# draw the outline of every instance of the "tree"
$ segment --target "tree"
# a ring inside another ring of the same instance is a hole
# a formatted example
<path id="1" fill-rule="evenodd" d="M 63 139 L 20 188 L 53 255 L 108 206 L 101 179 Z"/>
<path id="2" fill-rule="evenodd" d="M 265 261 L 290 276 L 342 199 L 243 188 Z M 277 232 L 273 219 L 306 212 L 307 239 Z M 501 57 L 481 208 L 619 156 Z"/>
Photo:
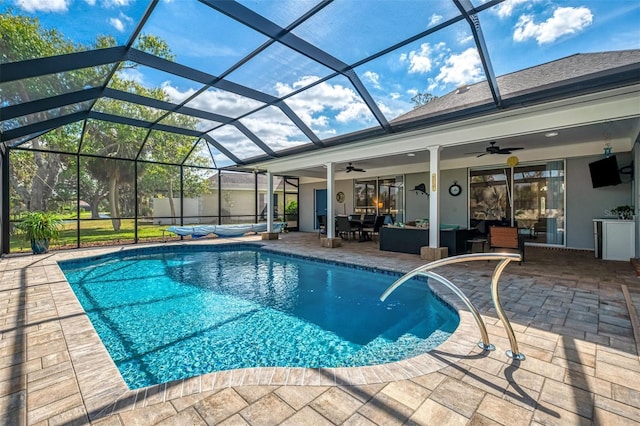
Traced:
<path id="1" fill-rule="evenodd" d="M 27 144 L 33 151 L 12 155 L 12 159 L 24 166 L 19 172 L 13 166 L 12 197 L 24 208 L 45 210 L 48 206 L 46 202 L 56 195 L 54 190 L 62 173 L 70 169 L 70 162 L 77 157 L 61 155 L 57 152 L 78 153 L 82 138 L 80 154 L 92 154 L 91 158 L 81 156 L 79 192 L 91 203 L 92 217 L 98 217 L 100 203 L 106 199 L 115 230 L 119 230 L 122 215 L 133 216 L 136 201 L 134 192 L 135 160 L 138 156 L 153 161 L 174 162 L 187 156 L 196 142 L 195 138 L 129 126 L 93 120 L 88 120 L 82 137 L 82 123 L 73 123 L 30 139 Z M 9 10 L 0 16 L 0 48 L 2 62 L 13 62 L 91 49 L 116 46 L 112 37 L 98 37 L 92 46 L 70 43 L 58 30 L 43 29 L 37 19 L 15 15 Z M 2 84 L 3 100 L 10 105 L 27 102 L 56 94 L 61 94 L 106 84 L 105 78 L 113 68 L 113 63 Z M 97 101 L 94 108 L 102 112 L 154 122 L 166 112 L 139 105 L 103 98 Z M 109 87 L 168 102 L 167 94 L 160 87 L 148 88 L 127 78 L 123 71 L 137 67 L 137 63 L 125 62 L 119 65 L 118 71 L 109 82 Z M 169 60 L 175 59 L 167 43 L 152 35 L 140 35 L 135 48 Z M 89 105 L 68 106 L 15 119 L 11 123 L 15 128 L 81 110 Z M 163 169 L 159 167 L 154 175 L 171 193 L 180 176 L 179 168 Z M 163 123 L 189 129 L 196 129 L 197 119 L 172 113 Z M 154 164 L 138 167 L 138 179 L 154 168 Z M 190 163 L 198 165 L 207 163 L 196 158 Z M 166 175 L 161 170 L 173 170 Z M 197 179 L 197 172 L 189 177 Z"/>
<path id="2" fill-rule="evenodd" d="M 12 186 L 20 198 L 21 206 L 34 210 L 45 210 L 48 199 L 52 196 L 60 171 L 64 167 L 63 160 L 59 154 L 39 151 L 53 150 L 67 152 L 74 152 L 72 148 L 77 147 L 77 140 L 73 141 L 71 134 L 76 130 L 71 126 L 61 128 L 30 139 L 27 144 L 34 149 L 29 155 L 34 164 L 21 176 L 29 180 L 13 183 Z M 0 45 L 1 59 L 3 63 L 57 55 L 87 49 L 80 45 L 75 45 L 66 39 L 56 30 L 44 30 L 37 19 L 14 15 L 10 8 L 6 13 L 0 14 Z M 32 101 L 53 95 L 67 93 L 104 80 L 107 68 L 103 66 L 71 71 L 4 83 L 2 89 L 3 103 L 10 105 Z M 9 126 L 16 127 L 42 121 L 79 110 L 82 105 L 70 105 L 52 110 L 35 113 L 9 120 Z"/>
<path id="3" fill-rule="evenodd" d="M 429 93 L 421 93 L 419 92 L 411 98 L 411 102 L 415 103 L 414 104 L 414 109 L 418 108 L 438 98 L 437 96 Z"/>

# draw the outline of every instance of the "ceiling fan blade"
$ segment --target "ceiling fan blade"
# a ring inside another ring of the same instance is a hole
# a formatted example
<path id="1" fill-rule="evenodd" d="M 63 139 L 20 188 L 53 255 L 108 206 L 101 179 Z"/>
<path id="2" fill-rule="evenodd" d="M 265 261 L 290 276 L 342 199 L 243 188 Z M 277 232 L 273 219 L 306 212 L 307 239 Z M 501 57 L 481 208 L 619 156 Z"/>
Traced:
<path id="1" fill-rule="evenodd" d="M 517 150 L 521 150 L 526 148 L 523 147 L 516 147 L 512 148 L 510 148 L 508 149 L 512 151 Z"/>
<path id="2" fill-rule="evenodd" d="M 477 155 L 476 154 L 476 158 L 481 157 L 488 154 L 487 152 L 483 152 L 485 153 L 481 153 Z"/>

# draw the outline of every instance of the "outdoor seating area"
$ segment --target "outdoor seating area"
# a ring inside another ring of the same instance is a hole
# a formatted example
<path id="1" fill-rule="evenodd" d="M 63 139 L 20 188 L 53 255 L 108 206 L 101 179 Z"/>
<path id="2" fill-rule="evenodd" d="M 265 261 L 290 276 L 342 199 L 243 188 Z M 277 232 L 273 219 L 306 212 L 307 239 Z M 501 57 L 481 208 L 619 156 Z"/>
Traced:
<path id="1" fill-rule="evenodd" d="M 536 247 L 527 248 L 527 263 L 509 265 L 504 272 L 501 299 L 526 360 L 509 360 L 504 352 L 510 346 L 490 301 L 488 272 L 495 266 L 492 262 L 475 262 L 464 268 L 449 266 L 440 272 L 463 290 L 481 312 L 496 351 L 483 352 L 476 344 L 481 336 L 472 321 L 444 345 L 428 354 L 428 366 L 401 362 L 372 368 L 338 368 L 305 375 L 268 368 L 220 373 L 134 391 L 124 389 L 103 348 L 56 266 L 55 261 L 120 250 L 115 247 L 62 251 L 46 256 L 11 256 L 0 259 L 0 302 L 9 309 L 3 312 L 2 352 L 14 360 L 2 378 L 3 388 L 12 390 L 1 399 L 1 413 L 7 424 L 87 424 L 160 424 L 204 424 L 239 423 L 252 425 L 271 424 L 479 424 L 588 424 L 619 425 L 640 423 L 637 396 L 640 392 L 640 364 L 629 309 L 640 310 L 640 287 L 635 273 L 628 262 L 608 262 L 595 259 L 592 252 L 552 250 Z M 340 261 L 347 259 L 360 265 L 406 272 L 425 263 L 417 255 L 381 252 L 372 244 L 362 244 L 348 239 L 341 248 L 329 249 L 318 247 L 315 233 L 287 233 L 278 240 L 263 242 L 256 236 L 243 236 L 235 241 L 267 243 L 270 249 Z M 433 288 L 449 301 L 454 299 L 442 288 Z M 609 307 L 607 312 L 596 313 L 603 304 Z M 207 244 L 218 239 L 188 243 Z"/>

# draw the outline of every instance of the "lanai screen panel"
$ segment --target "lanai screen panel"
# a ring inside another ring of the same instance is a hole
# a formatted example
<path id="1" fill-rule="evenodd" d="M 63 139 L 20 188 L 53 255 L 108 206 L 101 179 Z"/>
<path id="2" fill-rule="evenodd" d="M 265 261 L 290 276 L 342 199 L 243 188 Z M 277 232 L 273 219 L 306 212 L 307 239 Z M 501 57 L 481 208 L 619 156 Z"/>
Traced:
<path id="1" fill-rule="evenodd" d="M 254 143 L 247 135 L 231 125 L 227 125 L 209 132 L 208 135 L 212 137 L 215 141 L 221 144 L 226 149 L 241 160 L 248 159 L 253 157 L 266 155 L 266 152 Z"/>
<path id="2" fill-rule="evenodd" d="M 339 0 L 331 3 L 315 15 L 294 29 L 293 33 L 347 64 L 352 65 L 393 45 L 431 28 L 435 25 L 461 14 L 450 0 L 432 0 L 428 1 L 414 0 L 360 0 L 356 2 L 345 0 Z"/>
<path id="3" fill-rule="evenodd" d="M 147 138 L 141 153 L 140 158 L 149 161 L 170 164 L 182 164 L 186 158 L 194 148 L 198 140 L 197 137 L 156 130 L 152 130 Z M 206 160 L 202 159 L 201 165 L 206 164 Z"/>
<path id="4" fill-rule="evenodd" d="M 155 35 L 165 41 L 175 56 L 175 61 L 201 71 L 218 76 L 222 74 L 266 41 L 266 37 L 228 17 L 195 0 L 182 0 L 178 1 L 159 1 L 146 25 L 143 32 Z"/>
<path id="5" fill-rule="evenodd" d="M 315 82 L 324 77 L 331 75 L 333 71 L 319 63 L 279 43 L 275 42 L 267 47 L 241 67 L 231 73 L 227 78 L 232 81 L 240 84 L 277 97 L 285 96 L 294 91 L 299 90 Z"/>
<path id="6" fill-rule="evenodd" d="M 73 123 L 58 127 L 35 137 L 19 145 L 21 149 L 28 149 L 50 151 L 55 151 L 69 153 L 77 153 L 81 142 L 82 134 L 83 122 L 75 122 Z"/>
<path id="7" fill-rule="evenodd" d="M 309 140 L 291 120 L 277 107 L 268 107 L 239 120 L 247 128 L 275 152 L 302 145 L 308 145 L 312 143 Z"/>
<path id="8" fill-rule="evenodd" d="M 367 106 L 349 80 L 343 76 L 339 75 L 329 80 L 313 86 L 301 92 L 286 99 L 286 103 L 321 140 L 377 126 L 377 122 L 371 111 Z"/>
<path id="9" fill-rule="evenodd" d="M 86 102 L 75 103 L 55 108 L 32 113 L 1 121 L 0 128 L 3 132 L 21 127 L 27 125 L 37 123 L 51 119 L 61 117 L 79 112 L 83 112 L 89 111 L 93 102 L 91 101 L 84 101 Z"/>
<path id="10" fill-rule="evenodd" d="M 0 92 L 3 107 L 37 100 L 87 89 L 100 87 L 106 83 L 106 79 L 112 67 L 108 65 L 89 67 L 56 73 L 22 79 L 9 82 L 4 82 L 0 84 Z"/>

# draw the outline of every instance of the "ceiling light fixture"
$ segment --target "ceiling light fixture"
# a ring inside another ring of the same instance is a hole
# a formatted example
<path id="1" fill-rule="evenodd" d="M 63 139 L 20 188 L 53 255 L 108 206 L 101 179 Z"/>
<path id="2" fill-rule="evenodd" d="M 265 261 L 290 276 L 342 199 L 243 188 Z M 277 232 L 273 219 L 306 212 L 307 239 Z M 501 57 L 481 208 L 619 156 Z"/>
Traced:
<path id="1" fill-rule="evenodd" d="M 558 132 L 554 131 L 546 133 L 545 132 L 545 137 L 549 137 L 548 138 L 557 136 L 558 134 Z"/>
<path id="2" fill-rule="evenodd" d="M 416 154 L 414 153 L 407 153 L 407 156 L 410 157 L 415 157 Z"/>

